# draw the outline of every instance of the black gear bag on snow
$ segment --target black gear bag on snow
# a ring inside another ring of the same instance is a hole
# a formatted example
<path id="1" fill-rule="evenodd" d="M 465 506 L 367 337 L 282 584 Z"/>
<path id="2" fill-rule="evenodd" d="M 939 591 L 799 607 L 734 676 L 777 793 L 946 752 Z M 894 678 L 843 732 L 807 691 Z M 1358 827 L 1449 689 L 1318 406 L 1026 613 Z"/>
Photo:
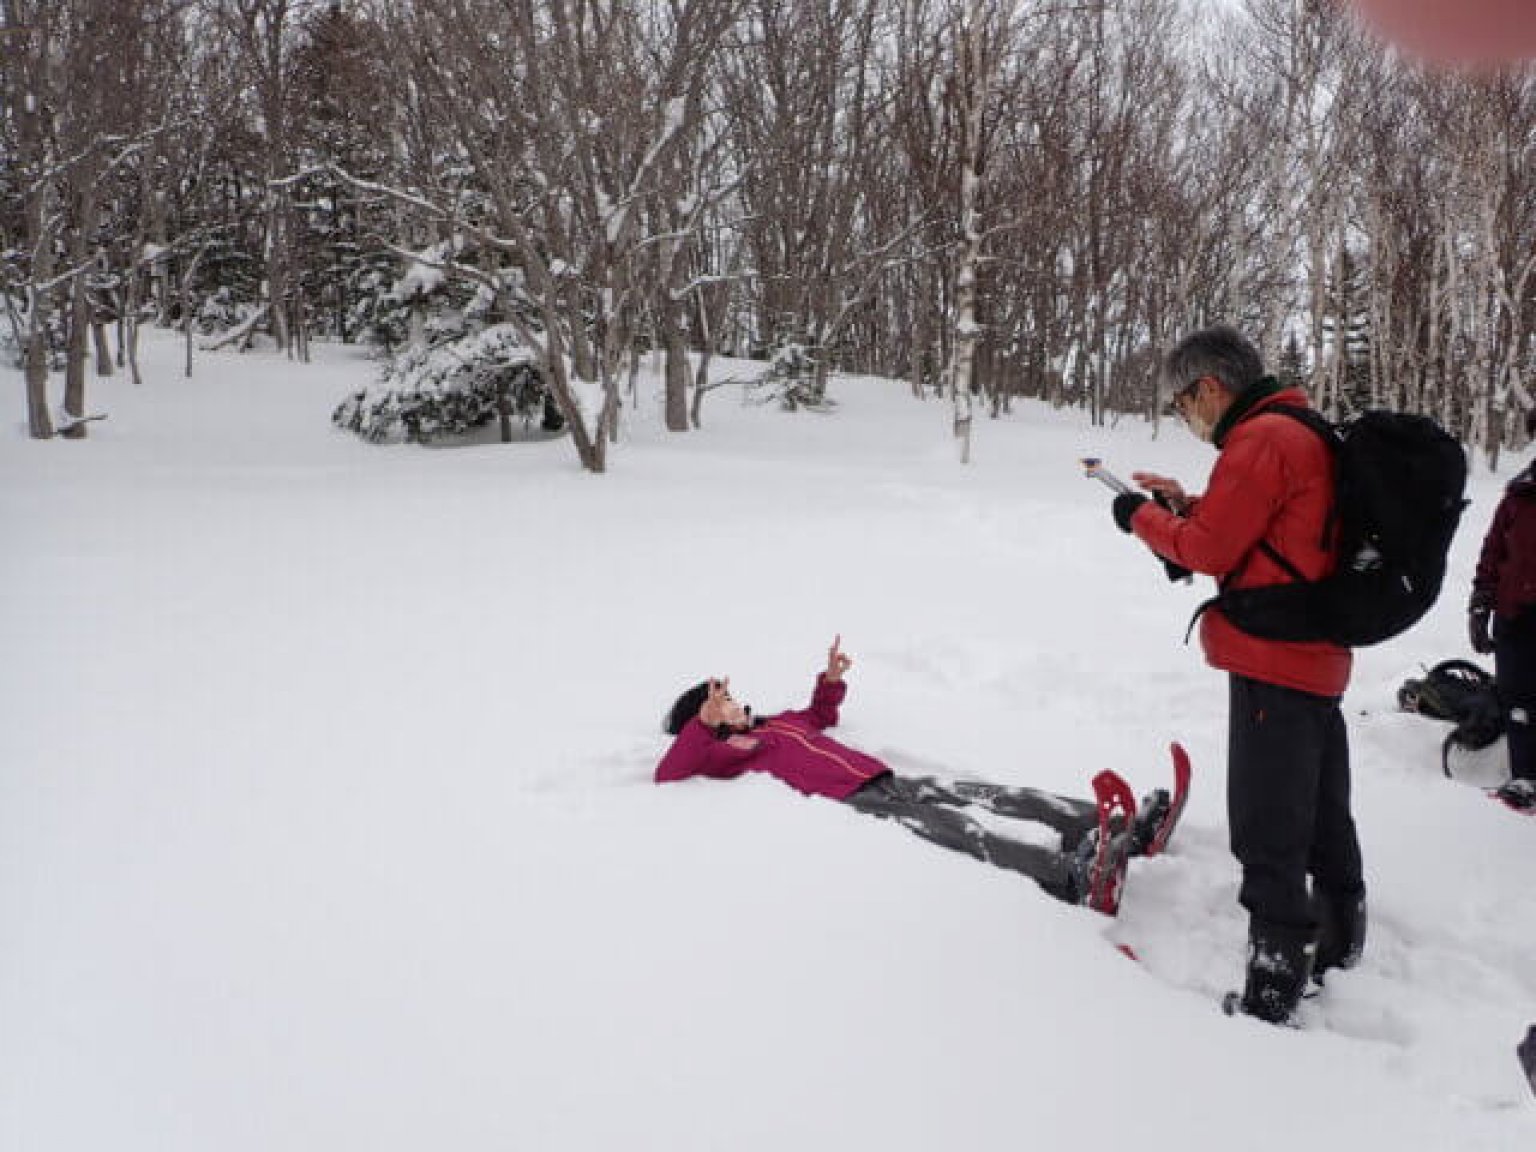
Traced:
<path id="1" fill-rule="evenodd" d="M 1307 425 L 1331 447 L 1335 467 L 1335 501 L 1324 529 L 1326 543 L 1335 541 L 1339 559 L 1334 573 L 1312 582 L 1266 541 L 1257 547 L 1293 577 L 1290 583 L 1239 589 L 1224 588 L 1212 603 L 1238 628 L 1259 638 L 1286 641 L 1327 641 L 1347 647 L 1369 646 L 1398 635 L 1420 619 L 1437 600 L 1444 578 L 1447 552 L 1463 511 L 1467 466 L 1463 448 L 1432 420 L 1418 415 L 1372 410 L 1336 427 L 1314 410 L 1275 404 L 1256 415 L 1281 414 Z"/>
<path id="2" fill-rule="evenodd" d="M 1494 677 L 1478 665 L 1464 660 L 1455 659 L 1444 661 L 1429 669 L 1423 678 L 1406 680 L 1397 692 L 1398 705 L 1402 710 L 1452 722 L 1455 726 L 1444 742 L 1442 750 L 1442 769 L 1447 778 L 1451 776 L 1449 757 L 1452 746 L 1475 751 L 1489 746 L 1503 734 L 1505 729 L 1504 713 Z"/>

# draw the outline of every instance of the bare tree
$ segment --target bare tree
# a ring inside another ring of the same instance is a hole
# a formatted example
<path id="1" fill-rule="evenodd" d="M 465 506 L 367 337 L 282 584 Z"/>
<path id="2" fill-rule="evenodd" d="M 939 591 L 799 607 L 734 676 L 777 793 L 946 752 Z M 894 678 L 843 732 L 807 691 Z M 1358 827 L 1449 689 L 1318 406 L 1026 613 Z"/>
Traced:
<path id="1" fill-rule="evenodd" d="M 35 437 L 86 435 L 85 386 L 87 360 L 93 338 L 99 374 L 112 372 L 102 315 L 91 293 L 114 286 L 128 254 L 111 252 L 109 237 L 131 231 L 133 174 L 153 140 L 167 129 L 163 107 L 154 98 L 153 56 L 148 49 L 156 30 L 174 17 L 176 6 L 163 0 L 67 0 L 38 4 L 6 0 L 4 87 L 6 118 L 14 148 L 27 249 L 25 358 L 30 432 Z M 51 333 L 61 331 L 66 373 L 60 427 L 46 409 Z"/>
<path id="2" fill-rule="evenodd" d="M 298 24 L 318 0 L 210 0 L 255 99 L 265 180 L 263 257 L 265 268 L 264 305 L 276 347 L 291 354 L 295 351 L 295 324 L 302 321 L 293 281 L 291 184 L 283 179 L 294 170 L 293 97 L 291 85 Z"/>
<path id="3" fill-rule="evenodd" d="M 399 0 L 0 0 L 0 134 L 9 164 L 0 175 L 6 309 L 23 355 L 32 435 L 56 432 L 48 404 L 50 358 L 64 357 L 67 432 L 83 435 L 86 368 L 110 369 L 105 322 L 119 319 L 119 359 L 138 379 L 135 332 L 146 294 L 160 323 L 219 325 L 245 340 L 263 319 L 287 354 L 304 358 L 310 333 L 357 334 L 356 284 L 431 247 L 445 275 L 466 285 L 535 352 L 583 467 L 603 471 L 641 348 L 663 355 L 667 427 L 695 427 L 715 349 L 761 356 L 789 342 L 806 346 L 819 390 L 837 368 L 905 375 L 917 397 L 948 389 L 956 431 L 971 431 L 978 396 L 999 416 L 1016 393 L 1083 407 L 1091 420 L 1160 409 L 1149 367 L 1157 346 L 1193 326 L 1227 319 L 1256 333 L 1272 360 L 1283 346 L 1329 411 L 1378 403 L 1432 412 L 1497 459 L 1536 371 L 1536 88 L 1530 72 L 1463 80 L 1423 74 L 1367 44 L 1322 0 L 1246 0 L 1217 35 L 1191 25 L 1173 0 L 900 0 Z"/>
<path id="4" fill-rule="evenodd" d="M 412 23 L 413 74 L 437 118 L 450 127 L 455 152 L 472 171 L 485 200 L 464 219 L 442 202 L 433 209 L 441 221 L 474 230 L 518 276 L 538 314 L 537 325 L 511 314 L 539 356 L 584 468 L 601 473 L 618 415 L 620 369 L 631 347 L 642 298 L 639 277 L 653 243 L 644 206 L 673 175 L 691 169 L 685 155 L 701 124 L 707 60 L 734 12 L 731 0 L 685 0 L 645 20 L 635 5 L 595 0 L 499 3 L 482 0 L 418 0 Z"/>
<path id="5" fill-rule="evenodd" d="M 786 344 L 805 344 L 815 363 L 815 391 L 824 391 L 835 345 L 894 259 L 893 238 L 872 236 L 866 232 L 867 154 L 874 149 L 877 110 L 883 98 L 873 52 L 883 7 L 875 0 L 752 0 L 728 43 L 722 72 L 736 149 L 743 158 L 741 196 L 752 265 L 757 273 L 759 345 L 765 350 Z"/>
<path id="6" fill-rule="evenodd" d="M 959 136 L 960 178 L 958 204 L 959 244 L 956 263 L 953 351 L 947 374 L 953 406 L 954 431 L 961 444 L 960 461 L 968 464 L 971 452 L 973 405 L 973 368 L 979 336 L 976 315 L 977 278 L 982 246 L 980 214 L 981 187 L 986 161 L 983 128 L 997 65 L 996 51 L 1007 42 L 1006 10 L 982 0 L 968 0 L 955 21 L 951 90 Z"/>
<path id="7" fill-rule="evenodd" d="M 65 12 L 49 0 L 0 0 L 4 20 L 0 48 L 6 63 L 3 73 L 5 111 L 24 219 L 23 231 L 28 271 L 23 283 L 25 331 L 17 333 L 23 348 L 29 429 L 32 438 L 52 438 L 55 429 L 48 410 L 49 340 L 55 249 L 62 224 L 57 202 L 57 169 L 61 161 L 54 119 L 62 87 L 58 42 Z"/>

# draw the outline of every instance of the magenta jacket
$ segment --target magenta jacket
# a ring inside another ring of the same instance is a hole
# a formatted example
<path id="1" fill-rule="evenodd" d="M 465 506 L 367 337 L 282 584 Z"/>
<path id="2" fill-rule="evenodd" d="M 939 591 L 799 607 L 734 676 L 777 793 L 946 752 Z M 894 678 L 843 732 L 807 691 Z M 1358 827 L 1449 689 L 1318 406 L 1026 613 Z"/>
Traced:
<path id="1" fill-rule="evenodd" d="M 1536 465 L 1531 465 L 1514 478 L 1497 508 L 1483 544 L 1473 583 L 1472 607 L 1491 607 L 1501 618 L 1514 619 L 1536 603 Z"/>
<path id="2" fill-rule="evenodd" d="M 838 743 L 822 731 L 838 722 L 838 710 L 848 690 L 845 681 L 829 682 L 819 675 L 809 708 L 773 715 L 751 730 L 722 741 L 698 717 L 688 721 L 658 765 L 654 779 L 660 784 L 698 776 L 733 778 L 750 771 L 766 772 L 806 794 L 843 800 L 870 780 L 890 770 L 879 760 Z"/>

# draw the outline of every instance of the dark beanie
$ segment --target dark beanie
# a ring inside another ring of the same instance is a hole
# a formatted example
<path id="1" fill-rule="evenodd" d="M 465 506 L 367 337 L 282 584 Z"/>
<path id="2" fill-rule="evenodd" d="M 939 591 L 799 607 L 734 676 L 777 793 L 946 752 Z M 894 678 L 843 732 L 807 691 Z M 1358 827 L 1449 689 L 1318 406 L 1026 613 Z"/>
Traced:
<path id="1" fill-rule="evenodd" d="M 710 681 L 703 681 L 682 693 L 672 706 L 665 719 L 664 728 L 669 735 L 678 735 L 686 724 L 698 714 L 709 695 Z"/>

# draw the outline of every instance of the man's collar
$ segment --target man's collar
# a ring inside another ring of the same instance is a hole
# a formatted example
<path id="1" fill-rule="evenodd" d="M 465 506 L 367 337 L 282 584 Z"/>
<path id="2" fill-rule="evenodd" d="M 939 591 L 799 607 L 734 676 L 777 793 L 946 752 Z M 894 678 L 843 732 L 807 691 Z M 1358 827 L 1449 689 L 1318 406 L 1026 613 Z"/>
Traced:
<path id="1" fill-rule="evenodd" d="M 1217 422 L 1212 432 L 1212 443 L 1219 450 L 1234 427 L 1264 401 L 1280 393 L 1284 388 L 1277 379 L 1271 376 L 1264 376 L 1236 396 Z"/>

